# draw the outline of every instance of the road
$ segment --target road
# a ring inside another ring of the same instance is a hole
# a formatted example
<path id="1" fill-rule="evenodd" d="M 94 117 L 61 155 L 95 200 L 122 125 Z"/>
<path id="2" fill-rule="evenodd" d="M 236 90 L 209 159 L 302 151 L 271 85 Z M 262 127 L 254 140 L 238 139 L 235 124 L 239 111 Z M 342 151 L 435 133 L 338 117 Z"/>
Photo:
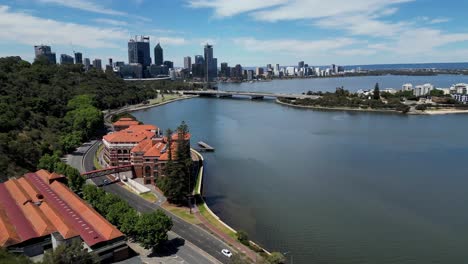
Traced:
<path id="1" fill-rule="evenodd" d="M 138 212 L 150 212 L 159 209 L 164 210 L 166 214 L 172 218 L 173 222 L 173 226 L 172 231 L 184 239 L 202 250 L 221 263 L 229 263 L 229 259 L 222 254 L 221 250 L 225 248 L 232 250 L 231 248 L 219 239 L 197 226 L 188 223 L 175 216 L 154 203 L 150 203 L 136 194 L 128 191 L 118 184 L 112 184 L 101 187 L 106 191 L 117 195 L 128 202 L 130 206 L 134 207 Z M 79 169 L 82 172 L 94 170 L 93 158 L 98 146 L 95 141 L 87 143 L 78 149 L 73 155 L 67 155 L 67 163 Z M 209 257 L 202 255 L 198 252 L 189 248 L 181 250 L 184 255 L 198 256 L 193 259 L 197 259 L 197 263 L 213 263 Z M 101 183 L 102 179 L 92 179 L 96 183 Z M 200 262 L 200 258 L 204 258 L 207 262 Z M 193 262 L 185 262 L 188 263 L 195 263 Z"/>

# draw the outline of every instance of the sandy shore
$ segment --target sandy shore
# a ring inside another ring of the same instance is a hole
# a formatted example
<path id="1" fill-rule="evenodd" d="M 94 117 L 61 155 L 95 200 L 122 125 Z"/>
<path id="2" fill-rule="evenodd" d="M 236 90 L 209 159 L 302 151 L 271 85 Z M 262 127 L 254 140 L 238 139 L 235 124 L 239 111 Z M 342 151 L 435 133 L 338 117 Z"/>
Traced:
<path id="1" fill-rule="evenodd" d="M 423 113 L 430 115 L 438 115 L 455 114 L 468 114 L 468 110 L 454 109 L 438 109 L 436 110 L 427 110 Z"/>

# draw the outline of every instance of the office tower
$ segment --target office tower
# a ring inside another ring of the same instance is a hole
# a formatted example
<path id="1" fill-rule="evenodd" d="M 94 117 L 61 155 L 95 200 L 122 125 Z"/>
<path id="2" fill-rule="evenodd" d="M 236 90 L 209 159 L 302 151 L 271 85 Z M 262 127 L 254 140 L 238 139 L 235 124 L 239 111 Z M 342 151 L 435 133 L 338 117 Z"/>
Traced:
<path id="1" fill-rule="evenodd" d="M 60 64 L 74 64 L 74 58 L 72 56 L 65 54 L 61 54 L 60 57 Z"/>
<path id="2" fill-rule="evenodd" d="M 228 66 L 228 63 L 224 62 L 222 64 L 221 62 L 220 76 L 223 77 L 229 77 L 230 73 L 230 70 Z"/>
<path id="3" fill-rule="evenodd" d="M 164 61 L 163 64 L 164 65 L 169 69 L 173 69 L 174 67 L 174 65 L 172 61 Z"/>
<path id="4" fill-rule="evenodd" d="M 187 69 L 190 73 L 191 69 L 191 57 L 189 56 L 185 57 L 184 58 L 184 69 Z"/>
<path id="5" fill-rule="evenodd" d="M 100 59 L 96 59 L 94 60 L 93 61 L 93 67 L 98 70 L 102 70 L 102 61 Z"/>
<path id="6" fill-rule="evenodd" d="M 107 64 L 112 67 L 113 67 L 113 60 L 114 59 L 110 58 L 108 60 L 109 63 Z"/>
<path id="7" fill-rule="evenodd" d="M 90 69 L 91 65 L 90 59 L 89 58 L 85 58 L 84 61 L 84 67 L 86 71 Z"/>
<path id="8" fill-rule="evenodd" d="M 213 46 L 208 44 L 206 44 L 204 48 L 205 69 L 208 72 L 205 72 L 207 80 L 205 81 L 211 82 L 216 77 L 217 73 L 217 60 L 214 60 L 213 55 Z"/>
<path id="9" fill-rule="evenodd" d="M 135 39 L 130 39 L 128 43 L 128 53 L 129 63 L 139 63 L 144 67 L 149 66 L 151 63 L 150 50 L 150 41 L 148 36 L 135 36 Z"/>
<path id="10" fill-rule="evenodd" d="M 75 60 L 75 64 L 83 64 L 82 55 L 83 54 L 79 52 L 75 52 L 74 54 Z"/>
<path id="11" fill-rule="evenodd" d="M 204 59 L 202 55 L 196 55 L 195 58 L 195 64 L 204 64 Z"/>
<path id="12" fill-rule="evenodd" d="M 125 63 L 122 61 L 116 61 L 115 63 L 115 67 L 120 67 L 124 65 Z"/>
<path id="13" fill-rule="evenodd" d="M 266 71 L 269 71 L 273 69 L 271 64 L 267 64 L 266 67 Z"/>
<path id="14" fill-rule="evenodd" d="M 56 54 L 52 52 L 51 53 L 51 48 L 50 46 L 42 45 L 38 45 L 34 46 L 35 51 L 35 55 L 36 59 L 37 59 L 42 56 L 46 58 L 51 64 L 56 64 Z"/>
<path id="15" fill-rule="evenodd" d="M 264 74 L 264 69 L 260 67 L 257 67 L 256 70 L 256 75 L 257 77 L 260 76 Z"/>
<path id="16" fill-rule="evenodd" d="M 335 64 L 332 64 L 330 69 L 331 73 L 334 73 L 332 74 L 337 73 L 337 68 Z"/>
<path id="17" fill-rule="evenodd" d="M 243 70 L 241 65 L 239 64 L 238 63 L 235 67 L 234 76 L 231 77 L 239 78 L 243 78 Z"/>
<path id="18" fill-rule="evenodd" d="M 155 46 L 154 51 L 154 55 L 155 65 L 163 65 L 163 50 L 159 43 Z"/>
<path id="19" fill-rule="evenodd" d="M 280 68 L 279 64 L 276 64 L 274 70 L 274 74 L 275 76 L 279 76 L 280 74 Z"/>
<path id="20" fill-rule="evenodd" d="M 299 63 L 298 61 L 298 68 L 299 70 L 303 68 L 304 68 L 304 61 L 300 61 Z"/>

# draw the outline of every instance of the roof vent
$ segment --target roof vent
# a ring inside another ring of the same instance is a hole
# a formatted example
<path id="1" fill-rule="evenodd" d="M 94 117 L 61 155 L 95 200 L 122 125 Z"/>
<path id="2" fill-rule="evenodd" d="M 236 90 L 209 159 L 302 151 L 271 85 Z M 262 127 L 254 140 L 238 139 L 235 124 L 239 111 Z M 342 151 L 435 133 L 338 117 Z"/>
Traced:
<path id="1" fill-rule="evenodd" d="M 40 200 L 44 199 L 44 196 L 41 194 L 36 194 L 36 198 Z"/>

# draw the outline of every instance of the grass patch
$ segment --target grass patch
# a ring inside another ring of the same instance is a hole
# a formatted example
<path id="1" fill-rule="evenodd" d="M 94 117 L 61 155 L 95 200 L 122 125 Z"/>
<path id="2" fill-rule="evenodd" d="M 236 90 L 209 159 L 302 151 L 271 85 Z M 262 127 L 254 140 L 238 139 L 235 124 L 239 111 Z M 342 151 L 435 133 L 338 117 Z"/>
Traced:
<path id="1" fill-rule="evenodd" d="M 199 224 L 201 223 L 199 219 L 192 213 L 192 214 L 189 213 L 189 209 L 186 207 L 180 207 L 169 205 L 167 203 L 163 205 L 163 208 L 169 211 L 175 215 L 192 224 Z"/>
<path id="2" fill-rule="evenodd" d="M 152 203 L 156 203 L 154 202 L 158 201 L 158 197 L 153 193 L 152 192 L 149 192 L 140 194 L 139 193 L 140 197 L 141 197 L 146 200 Z"/>
<path id="3" fill-rule="evenodd" d="M 180 96 L 175 94 L 164 94 L 164 99 L 163 97 L 160 93 L 158 96 L 158 98 L 152 99 L 149 100 L 149 104 L 151 105 L 160 103 L 171 100 L 177 98 L 181 97 Z"/>
<path id="4" fill-rule="evenodd" d="M 200 213 L 208 222 L 214 226 L 219 230 L 228 235 L 232 238 L 237 241 L 237 237 L 235 232 L 232 231 L 226 227 L 217 219 L 212 216 L 208 211 L 205 204 L 201 204 L 203 205 L 199 205 L 198 208 Z"/>
<path id="5" fill-rule="evenodd" d="M 103 168 L 99 162 L 98 158 L 102 151 L 103 151 L 104 146 L 105 145 L 101 144 L 96 151 L 95 155 L 93 160 L 94 166 L 97 170 L 103 169 Z"/>

